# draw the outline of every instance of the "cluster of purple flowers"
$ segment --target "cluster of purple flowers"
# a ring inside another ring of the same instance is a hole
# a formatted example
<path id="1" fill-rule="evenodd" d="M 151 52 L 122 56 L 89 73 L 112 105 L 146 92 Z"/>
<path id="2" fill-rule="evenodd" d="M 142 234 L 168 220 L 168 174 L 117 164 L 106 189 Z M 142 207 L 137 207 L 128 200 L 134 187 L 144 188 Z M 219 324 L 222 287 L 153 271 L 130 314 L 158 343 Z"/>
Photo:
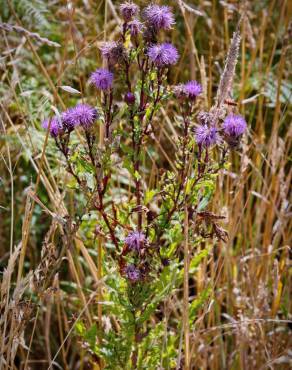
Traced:
<path id="1" fill-rule="evenodd" d="M 147 245 L 147 241 L 146 237 L 144 233 L 140 231 L 131 231 L 127 236 L 124 241 L 127 248 L 127 253 L 132 252 L 136 253 L 135 254 L 137 258 L 138 257 L 141 263 L 141 256 L 143 255 L 143 251 Z M 142 273 L 143 268 L 139 267 L 132 263 L 126 266 L 124 270 L 124 273 L 126 277 L 131 283 L 135 283 L 139 281 L 143 278 L 143 271 Z"/>
<path id="2" fill-rule="evenodd" d="M 175 23 L 174 17 L 170 7 L 151 4 L 145 8 L 142 14 L 148 33 L 156 34 L 160 30 L 170 30 Z M 165 67 L 176 64 L 179 58 L 179 54 L 176 48 L 170 43 L 152 43 L 148 41 L 147 55 L 155 67 L 159 69 Z M 128 30 L 130 30 L 131 36 L 136 36 L 142 32 L 143 24 L 137 19 L 132 18 L 137 16 L 140 8 L 135 4 L 131 2 L 126 2 L 120 5 L 120 11 Z M 225 119 L 222 127 L 223 135 L 227 142 L 237 140 L 244 132 L 246 128 L 246 123 L 243 117 L 230 114 Z M 218 128 L 211 124 L 204 123 L 196 127 L 195 134 L 196 140 L 199 146 L 206 148 L 219 143 L 221 139 Z M 195 101 L 198 96 L 202 93 L 202 88 L 201 84 L 194 80 L 174 87 L 174 92 L 177 98 L 182 100 Z M 109 60 L 113 58 L 114 50 L 119 46 L 114 42 L 108 42 L 101 49 L 103 56 Z M 135 97 L 132 93 L 128 93 L 125 97 L 126 104 L 133 104 L 135 101 Z M 145 39 L 147 45 L 147 36 Z"/>
<path id="3" fill-rule="evenodd" d="M 156 31 L 163 30 L 167 30 L 171 29 L 175 22 L 173 14 L 169 6 L 160 6 L 155 4 L 151 4 L 147 6 L 143 12 L 143 18 L 147 26 L 147 28 L 151 28 Z M 131 27 L 128 27 L 132 36 L 142 31 L 142 23 L 137 19 L 132 17 L 138 16 L 139 11 L 139 7 L 132 2 L 125 2 L 120 5 L 120 12 L 123 18 L 125 23 L 130 26 L 131 21 L 132 22 L 133 32 L 131 32 Z"/>
<path id="4" fill-rule="evenodd" d="M 98 117 L 98 113 L 96 109 L 87 104 L 81 103 L 72 108 L 69 108 L 63 112 L 58 116 L 56 115 L 50 119 L 45 119 L 42 124 L 42 126 L 45 130 L 49 128 L 51 136 L 55 138 L 67 132 L 71 132 L 75 127 L 80 126 L 87 130 L 94 124 Z M 90 77 L 89 82 L 94 85 L 98 89 L 104 91 L 108 91 L 112 88 L 114 76 L 113 73 L 106 69 L 100 68 L 93 72 Z"/>
<path id="5" fill-rule="evenodd" d="M 144 25 L 139 19 L 135 18 L 139 12 L 139 7 L 131 2 L 126 2 L 120 5 L 120 12 L 124 20 L 123 31 L 123 42 L 127 31 L 132 36 L 134 45 L 138 46 L 138 37 L 145 28 L 143 36 L 144 42 L 142 50 L 146 50 L 146 56 L 149 60 L 149 71 L 153 68 L 163 72 L 166 67 L 176 64 L 179 58 L 178 50 L 169 42 L 157 43 L 156 35 L 159 30 L 170 30 L 175 23 L 174 17 L 169 7 L 152 4 L 146 7 L 143 13 Z M 213 146 L 221 142 L 221 136 L 231 146 L 236 143 L 246 130 L 246 122 L 241 115 L 229 114 L 225 119 L 220 129 L 212 121 L 211 113 L 204 113 L 204 119 L 200 120 L 200 124 L 195 128 L 195 139 L 200 149 Z M 60 114 L 43 121 L 42 127 L 50 131 L 51 136 L 55 138 L 71 131 L 80 126 L 87 132 L 99 117 L 96 109 L 87 104 L 82 103 L 68 109 Z M 129 66 L 128 54 L 122 42 L 110 41 L 103 43 L 100 48 L 102 56 L 107 63 L 108 68 L 98 68 L 90 75 L 89 82 L 105 94 L 112 92 L 114 77 L 113 71 L 117 64 Z M 148 242 L 144 233 L 140 231 L 133 231 L 125 237 L 126 253 L 130 253 L 131 263 L 127 263 L 122 272 L 132 284 L 143 280 L 147 271 L 143 266 L 143 256 L 147 251 Z M 194 79 L 185 83 L 181 83 L 173 88 L 174 95 L 182 102 L 191 108 L 198 97 L 202 92 L 202 85 Z M 136 99 L 135 95 L 130 91 L 125 94 L 124 99 L 128 105 L 133 105 Z M 163 264 L 167 265 L 168 261 L 164 260 Z M 152 37 L 147 37 L 147 31 Z"/>
<path id="6" fill-rule="evenodd" d="M 135 38 L 136 37 L 141 33 L 144 27 L 142 22 L 138 19 L 133 17 L 137 16 L 139 12 L 139 7 L 135 4 L 131 2 L 125 2 L 120 5 L 120 12 L 124 20 L 124 26 L 123 26 L 125 31 L 129 31 L 131 36 Z"/>
<path id="7" fill-rule="evenodd" d="M 247 126 L 245 119 L 241 115 L 229 114 L 225 119 L 222 126 L 222 133 L 228 144 L 236 143 L 241 136 L 242 136 L 245 131 Z M 205 123 L 198 126 L 195 131 L 195 135 L 197 144 L 201 146 L 206 148 L 219 143 L 221 139 L 219 134 L 219 130 L 213 125 L 209 125 Z"/>
<path id="8" fill-rule="evenodd" d="M 76 126 L 81 126 L 86 130 L 90 128 L 97 118 L 97 113 L 96 109 L 86 104 L 78 104 L 73 108 L 69 108 L 59 116 L 56 115 L 49 120 L 45 120 L 42 125 L 45 129 L 50 129 L 51 136 L 57 137 L 67 132 L 71 132 Z M 89 81 L 98 89 L 107 92 L 112 89 L 114 76 L 111 70 L 115 64 L 121 62 L 126 56 L 126 52 L 122 43 L 113 41 L 104 42 L 100 48 L 102 56 L 108 61 L 109 69 L 99 68 L 91 74 Z M 172 12 L 168 6 L 162 6 L 151 4 L 144 11 L 143 16 L 147 26 L 156 31 L 164 29 L 167 30 L 171 28 L 175 22 Z M 147 55 L 155 67 L 160 68 L 169 66 L 174 64 L 178 61 L 179 55 L 177 49 L 170 43 L 148 45 Z M 137 16 L 139 9 L 137 5 L 131 2 L 126 2 L 120 5 L 120 11 L 131 36 L 136 36 L 143 31 L 143 25 L 138 19 L 133 17 Z M 135 96 L 131 93 L 125 97 L 125 101 L 129 104 L 135 103 Z M 190 96 L 193 94 L 190 89 Z"/>
<path id="9" fill-rule="evenodd" d="M 146 24 L 146 29 L 150 29 L 155 33 L 160 30 L 169 30 L 175 23 L 173 14 L 168 6 L 162 6 L 151 4 L 144 9 L 143 18 Z M 147 55 L 154 66 L 160 68 L 175 64 L 178 60 L 179 56 L 177 49 L 170 43 L 166 43 L 158 44 L 154 43 L 148 47 Z M 139 10 L 138 6 L 129 1 L 120 5 L 120 11 L 125 23 L 124 28 L 129 31 L 132 37 L 137 37 L 143 30 L 145 26 L 137 18 L 131 19 L 138 14 Z M 113 59 L 114 50 L 117 48 L 117 43 L 113 42 L 109 42 L 104 44 L 101 48 L 102 55 L 109 60 Z"/>
<path id="10" fill-rule="evenodd" d="M 50 119 L 46 119 L 43 121 L 42 126 L 45 129 L 49 129 L 52 137 L 57 137 L 67 132 L 71 132 L 74 128 L 78 126 L 82 126 L 86 131 L 90 128 L 98 118 L 98 113 L 96 109 L 87 104 L 78 104 L 74 107 L 70 108 L 65 111 L 59 116 L 56 115 Z"/>
<path id="11" fill-rule="evenodd" d="M 71 132 L 76 126 L 81 126 L 86 130 L 90 128 L 97 118 L 97 110 L 86 104 L 78 104 L 73 108 L 69 108 L 59 116 L 54 116 L 50 120 L 46 119 L 42 125 L 45 129 L 50 129 L 51 136 L 56 137 L 66 132 Z M 122 43 L 114 41 L 103 42 L 100 48 L 102 56 L 108 61 L 109 69 L 101 68 L 97 69 L 91 75 L 89 81 L 98 89 L 107 93 L 112 89 L 114 76 L 111 70 L 115 64 L 120 62 L 125 56 L 125 49 Z M 175 23 L 173 14 L 168 6 L 161 6 L 154 4 L 147 6 L 143 12 L 143 18 L 148 29 L 152 29 L 156 33 L 160 30 L 170 30 Z M 156 68 L 160 69 L 177 63 L 179 56 L 177 49 L 170 43 L 156 43 L 148 44 L 146 40 L 148 58 Z M 229 144 L 239 139 L 246 129 L 246 123 L 243 117 L 239 115 L 230 114 L 225 119 L 222 126 L 222 135 Z M 132 2 L 125 2 L 120 5 L 120 12 L 125 22 L 126 28 L 130 32 L 131 36 L 136 36 L 142 32 L 143 24 L 136 17 L 139 12 L 139 7 Z M 219 129 L 212 124 L 204 122 L 195 128 L 195 137 L 199 146 L 207 148 L 220 142 Z M 184 84 L 180 84 L 174 87 L 173 91 L 178 99 L 186 100 L 193 102 L 202 92 L 202 85 L 193 79 Z M 139 232 L 134 232 L 126 238 L 126 242 L 130 247 L 136 243 L 139 237 Z M 135 96 L 129 91 L 125 96 L 126 103 L 130 105 L 135 103 Z"/>

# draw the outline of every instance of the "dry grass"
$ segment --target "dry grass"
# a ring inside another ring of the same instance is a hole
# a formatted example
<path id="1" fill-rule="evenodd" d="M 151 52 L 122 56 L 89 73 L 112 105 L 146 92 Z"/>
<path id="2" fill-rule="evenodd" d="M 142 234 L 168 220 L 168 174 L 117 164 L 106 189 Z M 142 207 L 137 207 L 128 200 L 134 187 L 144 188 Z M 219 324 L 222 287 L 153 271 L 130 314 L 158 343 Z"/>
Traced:
<path id="1" fill-rule="evenodd" d="M 236 72 L 234 98 L 249 124 L 248 133 L 240 154 L 232 155 L 230 168 L 218 178 L 218 187 L 212 207 L 226 216 L 224 227 L 229 233 L 228 243 L 217 242 L 194 274 L 185 280 L 184 297 L 178 291 L 160 309 L 177 323 L 184 318 L 184 337 L 187 344 L 184 369 L 289 369 L 292 363 L 291 344 L 291 272 L 288 265 L 291 252 L 291 81 L 288 76 L 291 69 L 291 1 L 252 1 L 238 2 L 198 1 L 194 12 L 182 1 L 169 1 L 175 7 L 178 24 L 173 33 L 173 42 L 180 46 L 182 58 L 170 77 L 173 83 L 190 77 L 200 79 L 205 87 L 205 106 L 210 107 L 220 79 L 231 36 L 241 15 L 240 33 L 242 38 L 239 63 Z M 71 190 L 59 185 L 69 182 L 68 175 L 57 164 L 62 161 L 57 155 L 47 136 L 40 132 L 40 119 L 50 106 L 66 107 L 75 97 L 60 89 L 60 85 L 74 86 L 84 94 L 87 89 L 85 82 L 90 70 L 101 63 L 97 49 L 98 42 L 115 36 L 119 20 L 115 1 L 71 3 L 71 10 L 64 4 L 48 3 L 53 31 L 48 35 L 42 25 L 28 30 L 39 34 L 36 38 L 29 32 L 19 31 L 30 27 L 23 14 L 17 12 L 16 2 L 8 0 L 3 7 L 3 21 L 18 26 L 12 30 L 0 26 L 1 47 L 1 132 L 0 235 L 1 299 L 0 338 L 0 368 L 34 369 L 61 368 L 67 369 L 98 368 L 104 365 L 90 355 L 74 334 L 74 324 L 77 318 L 84 318 L 88 324 L 95 322 L 103 328 L 102 297 L 106 289 L 102 275 L 102 266 L 107 256 L 102 237 L 86 240 L 86 231 L 79 232 L 70 240 L 67 228 L 74 228 L 71 217 L 78 209 Z M 153 183 L 159 167 L 173 167 L 177 124 L 171 103 L 161 114 L 161 133 L 153 144 L 161 155 L 158 159 L 149 151 L 147 161 L 152 161 L 148 183 Z M 207 288 L 212 289 L 209 298 L 199 310 L 192 326 L 188 328 L 187 311 L 187 290 L 193 298 Z M 51 38 L 62 46 L 57 48 L 46 40 Z M 119 184 L 117 180 L 113 194 L 120 194 Z M 185 256 L 193 248 L 185 242 Z M 182 355 L 179 349 L 177 364 L 179 370 Z M 115 322 L 117 331 L 120 323 Z"/>

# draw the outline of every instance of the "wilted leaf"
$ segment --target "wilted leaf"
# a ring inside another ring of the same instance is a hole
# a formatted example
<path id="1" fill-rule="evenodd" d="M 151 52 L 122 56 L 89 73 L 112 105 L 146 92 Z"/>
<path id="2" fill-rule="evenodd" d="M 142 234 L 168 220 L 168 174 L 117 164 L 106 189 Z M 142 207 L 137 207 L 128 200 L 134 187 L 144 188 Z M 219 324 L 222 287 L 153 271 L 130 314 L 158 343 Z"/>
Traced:
<path id="1" fill-rule="evenodd" d="M 79 90 L 78 92 L 78 90 L 66 85 L 62 85 L 64 86 L 59 86 L 61 89 L 72 94 L 81 94 Z"/>

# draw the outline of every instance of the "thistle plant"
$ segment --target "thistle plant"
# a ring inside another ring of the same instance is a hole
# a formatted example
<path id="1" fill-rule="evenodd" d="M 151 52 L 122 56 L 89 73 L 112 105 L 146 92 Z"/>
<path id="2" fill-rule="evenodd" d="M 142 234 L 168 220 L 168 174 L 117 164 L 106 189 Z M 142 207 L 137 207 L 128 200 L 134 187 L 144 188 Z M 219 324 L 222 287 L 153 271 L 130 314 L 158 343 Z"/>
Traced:
<path id="1" fill-rule="evenodd" d="M 235 33 L 219 87 L 215 105 L 207 112 L 203 106 L 201 84 L 197 81 L 189 81 L 173 86 L 168 82 L 171 70 L 179 61 L 179 50 L 167 40 L 167 34 L 175 23 L 174 15 L 169 7 L 151 4 L 141 11 L 136 4 L 128 2 L 119 6 L 123 21 L 120 34 L 115 41 L 104 42 L 99 48 L 106 67 L 97 66 L 88 78 L 89 90 L 97 99 L 96 107 L 89 105 L 86 98 L 59 114 L 44 120 L 43 127 L 49 131 L 65 161 L 67 170 L 71 175 L 70 187 L 75 189 L 84 210 L 67 220 L 72 224 L 70 239 L 81 230 L 87 230 L 93 243 L 97 240 L 103 243 L 103 270 L 105 284 L 102 299 L 112 304 L 103 305 L 103 317 L 107 319 L 107 328 L 103 323 L 88 329 L 86 321 L 79 321 L 76 332 L 86 341 L 90 332 L 89 349 L 94 356 L 102 359 L 107 368 L 158 368 L 161 355 L 148 346 L 153 337 L 164 347 L 163 368 L 172 368 L 179 339 L 169 336 L 163 345 L 163 318 L 156 315 L 156 308 L 188 279 L 186 268 L 195 267 L 201 257 L 197 253 L 198 246 L 206 240 L 215 238 L 225 241 L 228 236 L 218 223 L 222 216 L 211 212 L 207 208 L 215 191 L 218 173 L 227 165 L 228 152 L 240 147 L 240 140 L 246 129 L 246 121 L 235 110 L 235 106 L 226 104 L 226 99 L 230 97 L 232 82 L 238 52 L 239 34 Z M 160 108 L 170 101 L 175 105 L 179 124 L 176 153 L 170 153 L 176 164 L 170 168 L 154 168 L 148 154 L 148 149 L 152 150 L 160 129 Z M 187 303 L 190 307 L 188 325 L 195 317 L 195 307 L 187 296 Z M 187 250 L 183 251 L 182 246 L 187 240 Z M 112 190 L 120 186 L 119 195 Z M 186 352 L 183 361 L 187 363 Z"/>

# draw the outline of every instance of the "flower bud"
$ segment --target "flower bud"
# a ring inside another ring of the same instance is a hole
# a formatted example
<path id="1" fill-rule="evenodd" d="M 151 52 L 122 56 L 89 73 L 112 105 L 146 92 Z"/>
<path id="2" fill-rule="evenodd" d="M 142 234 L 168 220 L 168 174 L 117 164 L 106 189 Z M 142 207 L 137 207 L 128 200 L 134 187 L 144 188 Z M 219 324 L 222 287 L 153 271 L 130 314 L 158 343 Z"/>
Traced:
<path id="1" fill-rule="evenodd" d="M 124 98 L 125 102 L 129 105 L 131 105 L 135 103 L 135 95 L 133 93 L 129 92 L 127 92 Z"/>

